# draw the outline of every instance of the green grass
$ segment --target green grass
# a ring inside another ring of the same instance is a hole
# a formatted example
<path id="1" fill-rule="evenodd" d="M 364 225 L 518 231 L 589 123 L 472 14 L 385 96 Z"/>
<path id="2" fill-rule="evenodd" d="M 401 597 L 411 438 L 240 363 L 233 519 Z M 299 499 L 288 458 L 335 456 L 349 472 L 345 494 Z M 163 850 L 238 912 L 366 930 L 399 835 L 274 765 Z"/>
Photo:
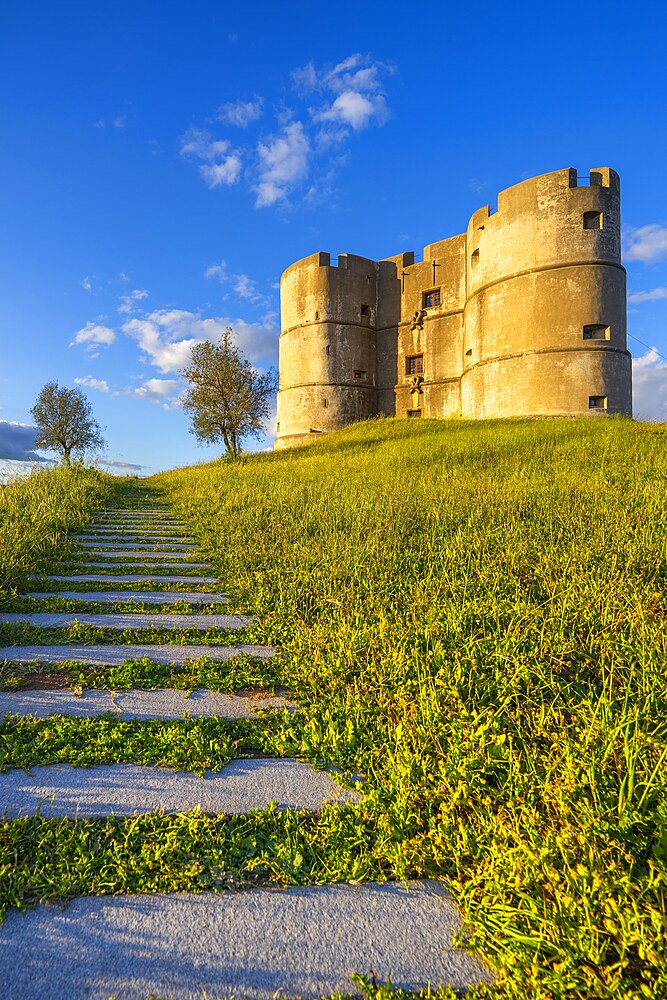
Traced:
<path id="1" fill-rule="evenodd" d="M 321 758 L 364 773 L 377 794 L 377 836 L 390 838 L 390 866 L 395 874 L 440 874 L 461 903 L 473 928 L 473 941 L 498 968 L 500 987 L 511 997 L 667 996 L 667 928 L 665 921 L 667 817 L 664 776 L 667 765 L 667 525 L 663 508 L 667 478 L 667 435 L 664 428 L 620 420 L 460 423 L 379 421 L 354 427 L 298 451 L 250 458 L 240 467 L 220 463 L 164 474 L 155 480 L 195 532 L 225 582 L 258 619 L 254 637 L 282 647 L 282 683 L 296 693 L 306 720 L 305 737 Z"/>
<path id="2" fill-rule="evenodd" d="M 172 720 L 121 720 L 110 713 L 90 718 L 56 715 L 41 719 L 9 714 L 0 723 L 0 773 L 12 768 L 25 768 L 54 763 L 69 763 L 77 767 L 118 763 L 168 767 L 177 770 L 188 770 L 203 776 L 206 771 L 217 772 L 233 759 L 258 753 L 274 756 L 295 756 L 301 748 L 301 720 L 297 713 L 286 709 L 265 709 L 257 718 L 230 720 L 221 717 Z"/>
<path id="3" fill-rule="evenodd" d="M 74 547 L 67 537 L 67 533 L 82 528 L 100 504 L 113 502 L 114 492 L 121 484 L 96 470 L 73 466 L 33 472 L 30 476 L 16 480 L 0 489 L 0 593 L 12 585 L 25 583 L 27 574 L 49 566 L 53 567 L 70 558 Z"/>
<path id="4" fill-rule="evenodd" d="M 177 511 L 200 541 L 203 558 L 257 621 L 242 639 L 278 645 L 282 653 L 267 670 L 299 699 L 298 754 L 364 775 L 365 803 L 312 816 L 266 812 L 232 819 L 195 815 L 98 821 L 24 820 L 9 822 L 0 833 L 2 904 L 92 892 L 165 891 L 428 875 L 443 879 L 465 911 L 471 942 L 498 970 L 497 996 L 522 999 L 667 997 L 667 798 L 664 779 L 667 768 L 667 434 L 665 428 L 616 420 L 455 423 L 378 420 L 331 435 L 304 449 L 165 473 L 113 503 L 132 507 L 149 489 Z M 57 632 L 58 641 L 136 641 L 136 637 L 79 628 Z M 159 677 L 149 666 L 123 667 L 128 683 Z M 51 641 L 51 634 L 12 627 L 17 642 Z M 181 671 L 162 667 L 166 681 L 177 683 Z M 181 630 L 174 641 L 192 641 Z"/>

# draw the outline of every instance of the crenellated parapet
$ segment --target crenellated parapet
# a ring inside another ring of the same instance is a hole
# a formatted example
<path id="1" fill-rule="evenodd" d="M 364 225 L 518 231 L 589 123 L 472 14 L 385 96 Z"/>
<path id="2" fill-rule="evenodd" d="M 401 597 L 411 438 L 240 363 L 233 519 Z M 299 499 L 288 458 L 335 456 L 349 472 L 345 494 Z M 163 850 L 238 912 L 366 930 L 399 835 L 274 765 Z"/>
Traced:
<path id="1" fill-rule="evenodd" d="M 626 276 L 620 260 L 620 187 L 618 175 L 610 168 L 599 168 L 580 178 L 572 168 L 528 179 L 500 193 L 496 212 L 485 206 L 472 215 L 466 233 L 425 246 L 421 262 L 408 252 L 378 262 L 345 253 L 332 263 L 329 253 L 317 253 L 286 269 L 281 282 L 280 391 L 278 401 L 278 447 L 288 446 L 373 415 L 482 418 L 528 416 L 631 414 L 631 364 L 626 344 Z"/>

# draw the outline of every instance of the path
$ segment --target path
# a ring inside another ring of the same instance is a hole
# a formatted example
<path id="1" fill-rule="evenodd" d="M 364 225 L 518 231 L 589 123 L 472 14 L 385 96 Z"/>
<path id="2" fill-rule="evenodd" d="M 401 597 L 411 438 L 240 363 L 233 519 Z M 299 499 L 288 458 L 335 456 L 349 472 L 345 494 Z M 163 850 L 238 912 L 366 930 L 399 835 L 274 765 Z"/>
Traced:
<path id="1" fill-rule="evenodd" d="M 3 1000 L 23 998 L 145 1000 L 151 993 L 168 999 L 238 996 L 311 998 L 354 991 L 351 973 L 371 974 L 400 988 L 413 990 L 450 984 L 460 989 L 488 977 L 478 960 L 452 944 L 462 920 L 450 897 L 438 883 L 426 880 L 409 884 L 326 885 L 282 890 L 254 889 L 237 892 L 75 898 L 64 910 L 42 904 L 24 911 L 10 909 L 0 931 L 0 978 Z M 61 589 L 56 593 L 37 587 L 26 596 L 26 612 L 0 615 L 1 620 L 59 630 L 73 623 L 132 631 L 134 643 L 26 645 L 0 648 L 0 660 L 54 665 L 70 662 L 111 667 L 145 656 L 160 664 L 178 664 L 204 656 L 223 662 L 243 653 L 265 660 L 274 650 L 249 644 L 155 644 L 154 629 L 243 630 L 252 622 L 246 616 L 218 614 L 214 609 L 228 597 L 209 588 L 217 582 L 210 565 L 201 561 L 184 525 L 155 503 L 102 513 L 79 540 L 81 555 L 77 574 L 43 576 Z M 243 814 L 275 802 L 278 808 L 316 811 L 326 804 L 360 801 L 361 793 L 341 786 L 327 773 L 290 759 L 236 760 L 206 778 L 165 768 L 123 764 L 77 768 L 60 763 L 0 774 L 0 810 L 9 818 L 41 812 L 43 816 L 94 817 L 152 812 L 183 812 L 198 807 L 209 813 Z M 260 707 L 294 708 L 285 698 L 252 691 L 232 696 L 203 690 L 190 693 L 170 688 L 116 692 L 88 690 L 79 696 L 68 690 L 31 690 L 0 694 L 0 714 L 93 716 L 112 711 L 118 718 L 144 720 L 208 717 L 252 718 Z M 55 597 L 90 605 L 153 605 L 157 611 L 30 612 L 29 602 Z M 142 586 L 160 583 L 163 589 L 142 590 Z M 187 605 L 211 608 L 191 613 Z M 188 584 L 193 590 L 164 590 Z"/>

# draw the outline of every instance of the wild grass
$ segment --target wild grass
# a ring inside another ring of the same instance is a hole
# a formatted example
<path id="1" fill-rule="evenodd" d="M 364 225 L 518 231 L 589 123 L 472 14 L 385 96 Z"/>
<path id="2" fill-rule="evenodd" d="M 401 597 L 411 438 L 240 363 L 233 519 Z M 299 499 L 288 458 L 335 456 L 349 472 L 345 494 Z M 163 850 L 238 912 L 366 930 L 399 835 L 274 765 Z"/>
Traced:
<path id="1" fill-rule="evenodd" d="M 11 586 L 25 583 L 27 574 L 54 565 L 71 554 L 73 547 L 67 536 L 85 523 L 99 505 L 111 498 L 117 485 L 112 478 L 96 470 L 77 466 L 33 472 L 30 476 L 15 480 L 0 489 L 0 594 Z"/>
<path id="2" fill-rule="evenodd" d="M 154 480 L 200 537 L 202 549 L 225 582 L 256 617 L 252 640 L 281 645 L 281 682 L 296 693 L 305 719 L 303 745 L 318 757 L 366 774 L 375 837 L 384 844 L 386 866 L 396 876 L 436 874 L 454 891 L 469 921 L 473 944 L 497 967 L 500 992 L 513 997 L 667 997 L 667 800 L 663 783 L 667 761 L 667 526 L 665 519 L 667 436 L 664 428 L 615 420 L 483 423 L 377 422 L 354 427 L 298 451 L 250 458 L 242 465 L 213 464 L 163 475 Z"/>

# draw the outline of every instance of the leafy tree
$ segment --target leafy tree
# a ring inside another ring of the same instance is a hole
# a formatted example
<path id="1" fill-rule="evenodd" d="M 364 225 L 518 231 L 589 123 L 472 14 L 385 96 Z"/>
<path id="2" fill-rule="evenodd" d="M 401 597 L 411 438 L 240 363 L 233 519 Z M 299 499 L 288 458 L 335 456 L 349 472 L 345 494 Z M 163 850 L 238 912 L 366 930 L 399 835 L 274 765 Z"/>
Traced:
<path id="1" fill-rule="evenodd" d="M 183 398 L 184 409 L 191 414 L 193 432 L 199 441 L 209 443 L 223 440 L 228 458 L 235 460 L 241 452 L 241 439 L 245 437 L 261 437 L 264 420 L 270 413 L 270 398 L 278 389 L 278 377 L 275 369 L 271 368 L 266 372 L 258 372 L 234 344 L 231 326 L 223 334 L 217 344 L 207 341 L 193 345 L 190 365 L 182 372 L 189 385 Z"/>
<path id="2" fill-rule="evenodd" d="M 80 455 L 91 448 L 102 448 L 105 444 L 100 427 L 93 417 L 90 403 L 80 388 L 62 388 L 55 382 L 49 382 L 43 387 L 31 412 L 39 431 L 34 446 L 47 448 L 61 453 L 65 464 L 70 466 L 71 454 Z"/>

